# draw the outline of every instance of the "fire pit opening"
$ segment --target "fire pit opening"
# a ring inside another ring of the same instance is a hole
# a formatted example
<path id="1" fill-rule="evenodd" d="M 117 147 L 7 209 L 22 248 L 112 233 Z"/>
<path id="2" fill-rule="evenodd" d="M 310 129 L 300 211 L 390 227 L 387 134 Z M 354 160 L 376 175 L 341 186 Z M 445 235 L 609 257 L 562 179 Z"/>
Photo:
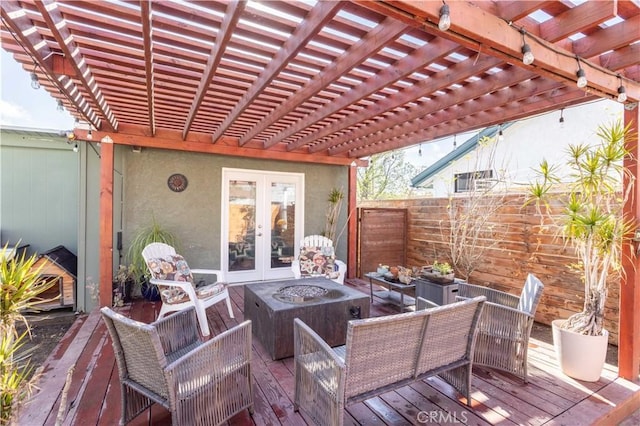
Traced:
<path id="1" fill-rule="evenodd" d="M 280 288 L 274 293 L 273 297 L 283 302 L 296 303 L 306 303 L 328 297 L 335 296 L 327 289 L 319 286 L 311 285 L 292 285 L 290 286 L 285 286 Z"/>

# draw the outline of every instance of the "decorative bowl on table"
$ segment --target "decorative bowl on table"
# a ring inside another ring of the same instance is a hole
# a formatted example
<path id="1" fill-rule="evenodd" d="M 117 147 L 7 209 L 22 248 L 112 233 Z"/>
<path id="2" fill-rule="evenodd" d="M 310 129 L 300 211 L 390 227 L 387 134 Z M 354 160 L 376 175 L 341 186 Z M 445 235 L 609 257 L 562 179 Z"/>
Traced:
<path id="1" fill-rule="evenodd" d="M 413 279 L 413 277 L 409 275 L 405 274 L 399 274 L 398 277 L 398 281 L 399 279 L 400 283 L 407 285 L 411 284 L 411 282 Z"/>
<path id="2" fill-rule="evenodd" d="M 383 266 L 379 266 L 377 269 L 377 274 L 385 276 L 384 275 L 389 272 L 389 270 L 388 268 Z"/>

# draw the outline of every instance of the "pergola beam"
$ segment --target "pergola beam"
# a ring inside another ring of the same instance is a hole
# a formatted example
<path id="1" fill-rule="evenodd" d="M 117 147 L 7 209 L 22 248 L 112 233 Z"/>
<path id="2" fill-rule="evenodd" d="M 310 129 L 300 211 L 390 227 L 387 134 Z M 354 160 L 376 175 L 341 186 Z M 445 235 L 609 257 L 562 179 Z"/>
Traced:
<path id="1" fill-rule="evenodd" d="M 147 98 L 147 103 L 149 122 L 149 126 L 151 134 L 154 135 L 156 131 L 155 117 L 154 82 L 154 69 L 152 33 L 152 26 L 151 22 L 152 18 L 151 3 L 144 0 L 140 2 L 141 10 L 142 31 L 145 63 L 145 75 Z"/>
<path id="2" fill-rule="evenodd" d="M 421 103 L 421 108 L 401 111 L 377 121 L 369 127 L 358 129 L 340 136 L 333 141 L 335 147 L 329 148 L 329 153 L 334 155 L 362 147 L 366 138 L 374 137 L 378 132 L 384 132 L 395 131 L 396 127 L 404 124 L 456 106 L 461 103 L 472 102 L 477 98 L 493 93 L 490 97 L 498 96 L 494 93 L 501 89 L 506 90 L 510 86 L 521 83 L 525 79 L 534 77 L 534 75 L 518 68 L 511 68 L 472 83 L 467 84 L 464 91 L 460 90 L 452 92 L 446 95 L 432 97 L 427 101 Z"/>
<path id="3" fill-rule="evenodd" d="M 114 144 L 136 147 L 175 150 L 185 152 L 203 153 L 262 159 L 273 159 L 276 155 L 279 161 L 339 165 L 351 165 L 354 159 L 346 156 L 315 155 L 300 153 L 287 152 L 283 149 L 267 151 L 257 147 L 239 146 L 237 138 L 224 137 L 216 144 L 211 144 L 210 135 L 190 132 L 188 140 L 182 141 L 180 131 L 159 131 L 153 136 L 149 135 L 147 127 L 140 125 L 121 124 L 119 131 L 115 133 L 104 131 L 92 131 L 92 140 L 100 140 L 106 136 L 111 137 Z M 74 132 L 76 140 L 87 141 L 87 130 L 76 128 Z M 369 163 L 365 160 L 356 160 L 356 164 L 361 167 L 365 167 Z"/>
<path id="4" fill-rule="evenodd" d="M 480 50 L 524 68 L 531 69 L 538 74 L 566 84 L 577 81 L 576 73 L 578 65 L 575 53 L 563 49 L 551 43 L 536 38 L 536 42 L 528 41 L 536 60 L 531 66 L 524 65 L 521 60 L 522 35 L 519 30 L 504 20 L 490 14 L 468 2 L 460 1 L 448 3 L 452 22 L 449 31 L 438 31 L 439 12 L 441 3 L 433 1 L 400 0 L 375 2 L 357 1 L 362 5 L 402 20 L 415 26 L 422 27 L 427 31 L 456 42 L 475 50 Z M 612 98 L 617 97 L 618 78 L 614 73 L 580 57 L 581 65 L 586 73 L 588 84 L 583 90 L 588 93 L 598 94 Z M 629 100 L 640 101 L 640 83 L 625 79 L 624 83 Z M 631 24 L 628 20 L 624 24 Z"/>
<path id="5" fill-rule="evenodd" d="M 295 32 L 286 40 L 281 49 L 279 49 L 274 58 L 267 66 L 254 83 L 246 92 L 230 113 L 220 125 L 212 136 L 212 140 L 214 143 L 226 132 L 229 127 L 255 100 L 281 71 L 286 68 L 290 60 L 296 56 L 307 44 L 311 38 L 317 34 L 335 15 L 341 6 L 339 2 L 319 2 L 309 13 L 306 19 L 307 25 L 297 27 Z"/>
<path id="6" fill-rule="evenodd" d="M 383 89 L 392 83 L 424 68 L 427 64 L 436 62 L 456 51 L 457 45 L 447 40 L 435 39 L 430 43 L 426 44 L 405 57 L 398 60 L 395 67 L 388 67 L 382 70 L 377 74 L 370 77 L 361 84 L 344 95 L 314 112 L 265 142 L 265 147 L 270 147 L 307 128 L 312 124 L 330 116 L 352 105 L 356 104 L 365 97 Z M 288 144 L 287 150 L 291 151 L 303 145 L 305 138 Z"/>
<path id="7" fill-rule="evenodd" d="M 182 140 L 186 139 L 188 133 L 192 125 L 199 108 L 205 97 L 219 65 L 228 42 L 233 34 L 233 29 L 236 25 L 246 5 L 246 0 L 233 0 L 228 6 L 211 52 L 196 91 L 195 97 L 191 105 L 182 133 Z"/>
<path id="8" fill-rule="evenodd" d="M 563 89 L 553 92 L 546 92 L 540 96 L 528 97 L 519 103 L 514 102 L 514 107 L 502 110 L 505 112 L 501 115 L 494 111 L 487 111 L 473 115 L 459 114 L 450 121 L 441 121 L 435 126 L 424 128 L 411 134 L 391 139 L 381 138 L 376 142 L 392 149 L 399 149 L 405 147 L 405 143 L 415 144 L 454 135 L 460 133 L 479 129 L 509 121 L 513 121 L 530 116 L 532 110 L 544 112 L 552 111 L 580 103 L 597 99 L 596 95 L 591 95 L 585 98 L 584 93 L 577 89 Z M 355 158 L 365 157 L 376 153 L 375 146 L 370 145 L 352 151 L 348 154 Z"/>
<path id="9" fill-rule="evenodd" d="M 60 92 L 78 113 L 88 122 L 97 128 L 101 128 L 101 120 L 92 109 L 88 102 L 85 101 L 83 97 L 77 95 L 80 93 L 75 85 L 70 79 L 66 83 L 54 76 L 64 74 L 56 69 L 63 61 L 56 59 L 59 55 L 56 55 L 50 50 L 45 41 L 37 32 L 30 31 L 30 28 L 34 25 L 27 16 L 23 14 L 17 17 L 10 18 L 10 15 L 22 14 L 22 10 L 17 1 L 2 1 L 0 4 L 0 9 L 3 21 L 11 30 L 14 35 L 31 58 L 36 62 L 38 67 L 48 76 L 49 76 Z M 63 64 L 61 69 L 65 69 Z"/>
<path id="10" fill-rule="evenodd" d="M 75 42 L 55 1 L 49 0 L 44 0 L 35 4 L 64 54 L 69 60 L 76 73 L 75 77 L 79 80 L 96 107 L 100 112 L 112 130 L 117 131 L 118 125 L 117 119 L 111 111 L 98 85 L 93 78 L 90 69 L 80 54 L 80 49 Z"/>
<path id="11" fill-rule="evenodd" d="M 396 38 L 407 30 L 406 25 L 393 19 L 387 19 L 370 31 L 359 41 L 346 51 L 339 62 L 330 65 L 312 79 L 308 84 L 295 94 L 286 102 L 284 107 L 279 108 L 263 120 L 249 132 L 240 139 L 240 145 L 243 145 L 249 141 L 293 110 L 305 100 L 310 98 L 325 88 L 329 82 L 335 81 L 351 69 L 381 49 L 390 41 Z"/>

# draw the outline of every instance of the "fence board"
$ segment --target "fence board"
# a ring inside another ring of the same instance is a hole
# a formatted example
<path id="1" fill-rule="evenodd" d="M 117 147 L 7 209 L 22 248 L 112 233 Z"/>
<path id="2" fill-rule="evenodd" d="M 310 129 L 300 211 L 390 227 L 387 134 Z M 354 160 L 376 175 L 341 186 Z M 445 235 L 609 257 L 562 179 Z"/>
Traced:
<path id="1" fill-rule="evenodd" d="M 571 314 L 582 310 L 583 285 L 578 274 L 571 270 L 570 266 L 578 261 L 572 249 L 548 227 L 548 219 L 542 220 L 534 206 L 523 207 L 525 199 L 523 195 L 504 196 L 498 211 L 487 225 L 492 227 L 494 239 L 499 240 L 497 246 L 491 246 L 494 240 L 480 239 L 480 243 L 492 247 L 487 251 L 484 263 L 470 275 L 470 282 L 489 286 L 518 295 L 528 272 L 534 273 L 543 281 L 545 287 L 535 320 L 548 325 L 557 318 L 566 318 Z M 406 213 L 406 225 L 397 224 L 398 234 L 406 233 L 404 266 L 430 265 L 435 260 L 442 261 L 448 259 L 449 207 L 451 200 L 446 198 L 430 198 L 425 199 L 371 201 L 361 202 L 359 206 L 372 214 L 375 209 L 391 210 L 404 209 Z M 611 278 L 605 313 L 606 326 L 610 333 L 610 343 L 618 344 L 618 325 L 619 279 Z M 385 231 L 389 232 L 397 223 L 393 221 L 387 221 Z M 366 264 L 363 269 L 368 270 L 376 265 Z M 453 199 L 456 204 L 464 201 Z M 558 203 L 550 205 L 558 209 Z M 491 206 L 492 202 L 487 202 L 485 206 Z M 370 244 L 364 240 L 363 245 Z"/>

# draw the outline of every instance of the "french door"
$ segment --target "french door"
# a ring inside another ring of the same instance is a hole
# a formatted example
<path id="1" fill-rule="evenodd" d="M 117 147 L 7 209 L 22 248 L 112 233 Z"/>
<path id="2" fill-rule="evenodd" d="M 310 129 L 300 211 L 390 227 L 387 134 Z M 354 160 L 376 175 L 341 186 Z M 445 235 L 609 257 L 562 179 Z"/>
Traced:
<path id="1" fill-rule="evenodd" d="M 277 279 L 292 277 L 291 262 L 295 255 L 296 242 L 300 241 L 304 234 L 303 224 L 304 212 L 304 174 L 272 172 L 222 168 L 222 237 L 221 256 L 226 278 L 229 282 L 240 282 Z"/>

